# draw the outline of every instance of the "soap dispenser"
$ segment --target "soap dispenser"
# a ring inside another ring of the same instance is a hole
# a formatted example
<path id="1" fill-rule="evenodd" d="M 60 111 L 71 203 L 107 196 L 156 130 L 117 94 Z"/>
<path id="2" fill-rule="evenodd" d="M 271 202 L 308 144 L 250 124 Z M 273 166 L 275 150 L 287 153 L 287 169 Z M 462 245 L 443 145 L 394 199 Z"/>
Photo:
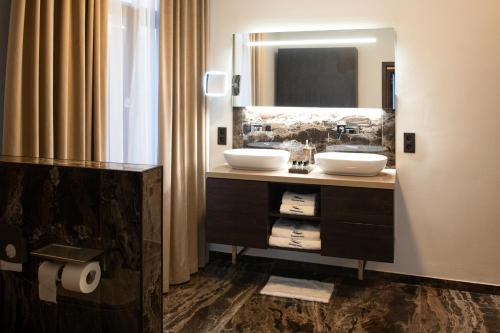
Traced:
<path id="1" fill-rule="evenodd" d="M 314 156 L 316 152 L 316 150 L 315 146 L 309 144 L 309 140 L 306 140 L 306 144 L 303 148 L 304 161 L 305 160 L 309 161 L 310 164 L 314 164 Z"/>

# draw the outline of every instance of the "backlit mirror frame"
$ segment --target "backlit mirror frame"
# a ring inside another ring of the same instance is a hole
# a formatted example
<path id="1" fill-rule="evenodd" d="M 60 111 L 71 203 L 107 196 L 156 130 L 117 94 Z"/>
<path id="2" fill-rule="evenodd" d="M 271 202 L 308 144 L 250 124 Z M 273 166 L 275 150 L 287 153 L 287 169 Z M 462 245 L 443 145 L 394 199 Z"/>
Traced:
<path id="1" fill-rule="evenodd" d="M 234 107 L 263 106 L 283 106 L 276 104 L 278 97 L 276 84 L 277 76 L 277 50 L 308 48 L 312 49 L 331 48 L 341 49 L 355 48 L 357 59 L 355 70 L 355 102 L 341 103 L 338 107 L 350 107 L 395 109 L 394 68 L 396 35 L 394 29 L 390 28 L 373 29 L 309 31 L 276 32 L 262 33 L 237 33 L 233 35 L 233 64 L 232 91 Z M 284 106 L 336 107 L 331 105 L 316 105 L 307 105 L 286 105 Z M 257 81 L 256 77 L 262 78 Z"/>

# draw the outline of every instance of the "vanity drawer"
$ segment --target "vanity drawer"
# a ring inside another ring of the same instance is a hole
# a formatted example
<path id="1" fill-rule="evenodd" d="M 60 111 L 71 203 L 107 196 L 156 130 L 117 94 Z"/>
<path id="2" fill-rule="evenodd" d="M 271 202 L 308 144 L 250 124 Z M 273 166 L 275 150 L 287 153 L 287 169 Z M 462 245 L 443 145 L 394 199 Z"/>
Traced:
<path id="1" fill-rule="evenodd" d="M 394 208 L 394 194 L 393 190 L 348 187 L 322 186 L 321 193 L 322 220 L 326 223 L 339 222 L 355 223 L 386 226 L 393 226 Z"/>
<path id="2" fill-rule="evenodd" d="M 269 204 L 267 183 L 255 181 L 229 180 L 227 179 L 207 178 L 206 202 L 207 206 L 206 221 L 206 233 L 208 242 L 231 245 L 235 245 L 258 248 L 267 248 L 268 240 L 268 210 Z"/>
<path id="3" fill-rule="evenodd" d="M 266 182 L 225 179 L 208 178 L 206 191 L 207 195 L 206 201 L 208 210 L 236 213 L 244 215 L 249 214 L 257 214 L 261 213 L 266 217 L 269 205 L 268 194 L 268 186 Z"/>
<path id="4" fill-rule="evenodd" d="M 321 235 L 322 245 L 321 254 L 327 256 L 388 262 L 393 262 L 394 258 L 393 250 L 394 244 L 394 230 L 392 227 L 371 225 L 350 223 L 332 223 L 327 225 L 322 225 Z"/>
<path id="5" fill-rule="evenodd" d="M 267 217 L 251 216 L 236 216 L 234 214 L 211 210 L 213 211 L 207 211 L 207 227 L 206 231 L 207 235 L 207 241 L 212 243 L 243 246 L 245 247 L 260 248 L 264 249 L 268 247 L 268 232 L 267 223 L 263 225 L 262 221 L 267 221 Z"/>

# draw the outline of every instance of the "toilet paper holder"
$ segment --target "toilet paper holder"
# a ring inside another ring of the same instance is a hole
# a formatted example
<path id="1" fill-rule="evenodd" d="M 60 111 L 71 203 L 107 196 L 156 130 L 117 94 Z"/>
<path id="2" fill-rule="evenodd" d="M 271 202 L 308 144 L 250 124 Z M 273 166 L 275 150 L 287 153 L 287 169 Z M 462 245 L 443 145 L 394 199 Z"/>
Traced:
<path id="1" fill-rule="evenodd" d="M 84 264 L 89 262 L 94 261 L 104 253 L 104 251 L 95 249 L 90 249 L 71 246 L 59 244 L 51 244 L 31 252 L 32 256 L 41 258 L 45 260 L 50 260 L 59 262 L 80 264 Z"/>
<path id="2" fill-rule="evenodd" d="M 98 258 L 105 252 L 101 250 L 83 248 L 59 244 L 51 244 L 37 250 L 31 252 L 32 256 L 40 258 L 44 260 L 38 268 L 39 294 L 40 300 L 55 303 L 57 303 L 57 288 L 58 282 L 61 282 L 63 288 L 68 291 L 86 294 L 94 292 L 99 285 L 102 274 L 102 266 Z"/>

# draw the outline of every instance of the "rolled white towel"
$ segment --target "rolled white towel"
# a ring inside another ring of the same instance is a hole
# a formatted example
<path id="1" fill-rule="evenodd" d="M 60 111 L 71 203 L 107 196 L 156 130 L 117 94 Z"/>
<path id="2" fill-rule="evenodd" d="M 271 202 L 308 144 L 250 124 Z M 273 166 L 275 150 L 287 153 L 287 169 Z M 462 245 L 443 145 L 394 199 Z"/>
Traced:
<path id="1" fill-rule="evenodd" d="M 299 238 L 311 240 L 320 240 L 320 231 L 319 224 L 307 222 L 288 220 L 290 219 L 280 218 L 274 224 L 271 231 L 272 236 L 287 238 Z"/>
<path id="2" fill-rule="evenodd" d="M 282 199 L 282 203 L 287 204 L 301 206 L 315 206 L 317 197 L 317 193 L 307 194 L 297 194 L 292 192 L 286 191 L 283 195 Z"/>
<path id="3" fill-rule="evenodd" d="M 321 242 L 322 241 L 318 240 L 293 239 L 280 237 L 270 236 L 269 241 L 269 246 L 288 248 L 292 248 L 308 250 L 321 250 Z"/>
<path id="4" fill-rule="evenodd" d="M 296 222 L 297 221 L 283 218 L 279 218 L 273 225 L 271 232 L 272 235 L 278 237 L 291 238 L 292 235 L 295 228 Z"/>
<path id="5" fill-rule="evenodd" d="M 316 211 L 316 207 L 314 206 L 301 206 L 293 205 L 281 204 L 280 209 L 280 213 L 283 214 L 296 215 L 311 216 L 315 216 Z"/>

